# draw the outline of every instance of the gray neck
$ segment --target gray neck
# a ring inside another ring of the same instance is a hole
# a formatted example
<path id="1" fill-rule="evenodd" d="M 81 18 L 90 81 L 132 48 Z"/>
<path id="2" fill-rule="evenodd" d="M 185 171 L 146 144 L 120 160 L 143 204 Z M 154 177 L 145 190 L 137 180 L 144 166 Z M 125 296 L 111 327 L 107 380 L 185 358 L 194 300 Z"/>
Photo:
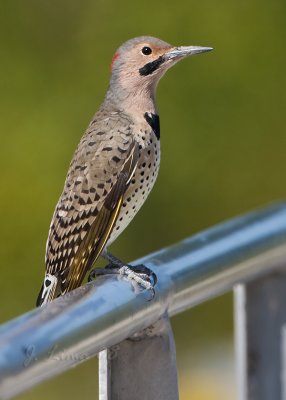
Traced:
<path id="1" fill-rule="evenodd" d="M 128 88 L 124 88 L 120 83 L 121 82 L 111 81 L 103 103 L 106 108 L 112 106 L 117 109 L 121 110 L 133 116 L 134 117 L 143 115 L 146 112 L 157 113 L 155 97 L 155 86 L 151 87 L 147 85 L 143 86 L 132 85 L 130 91 L 130 84 Z"/>

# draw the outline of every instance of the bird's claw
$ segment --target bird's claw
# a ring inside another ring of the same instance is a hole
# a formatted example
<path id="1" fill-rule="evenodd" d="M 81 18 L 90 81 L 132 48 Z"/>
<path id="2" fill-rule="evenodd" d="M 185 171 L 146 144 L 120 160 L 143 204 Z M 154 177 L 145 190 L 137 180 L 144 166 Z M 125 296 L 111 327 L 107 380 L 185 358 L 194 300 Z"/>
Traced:
<path id="1" fill-rule="evenodd" d="M 129 265 L 128 266 L 129 268 L 133 270 L 136 274 L 140 275 L 144 275 L 150 282 L 153 285 L 151 286 L 155 286 L 157 282 L 157 277 L 155 273 L 149 268 L 147 267 L 143 264 L 138 264 L 140 265 L 133 265 L 135 266 Z"/>
<path id="2" fill-rule="evenodd" d="M 134 282 L 139 286 L 151 293 L 151 297 L 149 300 L 153 299 L 155 295 L 155 291 L 154 287 L 157 282 L 157 277 L 155 273 L 151 270 L 142 264 L 134 266 L 130 265 L 123 265 L 120 267 L 109 264 L 103 269 L 93 269 L 90 273 L 88 278 L 88 282 L 93 281 L 96 277 L 111 274 L 118 274 Z"/>

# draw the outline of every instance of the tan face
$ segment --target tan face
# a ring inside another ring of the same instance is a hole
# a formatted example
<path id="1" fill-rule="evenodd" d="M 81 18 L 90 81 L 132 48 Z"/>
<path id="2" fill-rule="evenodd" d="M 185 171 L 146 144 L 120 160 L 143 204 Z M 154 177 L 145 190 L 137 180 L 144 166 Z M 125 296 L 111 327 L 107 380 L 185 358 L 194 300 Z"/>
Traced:
<path id="1" fill-rule="evenodd" d="M 115 54 L 112 61 L 112 73 L 120 76 L 120 80 L 123 84 L 124 79 L 128 80 L 132 77 L 142 82 L 146 81 L 157 81 L 158 78 L 161 77 L 171 62 L 171 60 L 165 60 L 164 55 L 173 48 L 167 42 L 165 46 L 159 46 L 149 42 L 144 41 L 139 43 L 134 44 L 131 48 L 124 49 L 120 49 Z"/>
<path id="2" fill-rule="evenodd" d="M 174 47 L 164 41 L 148 36 L 142 36 L 128 41 L 121 46 L 114 55 L 111 66 L 112 74 L 110 83 L 113 93 L 120 101 L 132 97 L 145 95 L 145 100 L 154 96 L 156 86 L 159 80 L 169 68 L 185 57 L 211 50 L 210 48 L 195 46 L 184 46 Z"/>
<path id="3" fill-rule="evenodd" d="M 156 46 L 149 43 L 139 43 L 130 53 L 130 59 L 133 59 L 136 65 L 140 75 L 143 76 L 151 75 L 155 72 L 162 68 L 165 61 L 164 58 L 164 54 L 169 51 L 172 47 L 171 46 L 161 47 Z"/>

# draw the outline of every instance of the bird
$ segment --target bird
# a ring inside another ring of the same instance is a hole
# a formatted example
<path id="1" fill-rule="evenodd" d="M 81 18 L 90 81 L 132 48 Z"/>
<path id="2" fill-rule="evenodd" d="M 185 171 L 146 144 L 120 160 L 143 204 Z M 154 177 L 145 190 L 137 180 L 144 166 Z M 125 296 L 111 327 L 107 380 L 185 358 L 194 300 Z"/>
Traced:
<path id="1" fill-rule="evenodd" d="M 36 304 L 41 306 L 81 285 L 86 275 L 100 256 L 110 262 L 112 274 L 116 270 L 134 279 L 146 288 L 152 288 L 150 272 L 146 267 L 129 266 L 111 254 L 108 249 L 136 215 L 152 189 L 158 174 L 160 162 L 160 122 L 155 97 L 156 88 L 159 81 L 168 69 L 186 57 L 213 50 L 209 47 L 193 46 L 173 46 L 162 40 L 149 36 L 141 36 L 127 41 L 116 50 L 111 63 L 111 73 L 110 82 L 104 100 L 91 121 L 79 143 L 70 164 L 62 193 L 56 206 L 51 222 L 46 246 L 45 263 L 46 267 L 44 280 Z"/>

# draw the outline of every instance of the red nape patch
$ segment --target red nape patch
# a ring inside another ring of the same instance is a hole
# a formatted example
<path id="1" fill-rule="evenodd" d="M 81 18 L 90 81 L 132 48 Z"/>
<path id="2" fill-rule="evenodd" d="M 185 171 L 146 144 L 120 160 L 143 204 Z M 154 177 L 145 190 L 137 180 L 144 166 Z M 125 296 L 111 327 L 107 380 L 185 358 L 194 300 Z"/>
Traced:
<path id="1" fill-rule="evenodd" d="M 112 71 L 112 68 L 115 61 L 119 56 L 119 52 L 115 53 L 112 59 L 110 66 L 110 70 Z"/>

